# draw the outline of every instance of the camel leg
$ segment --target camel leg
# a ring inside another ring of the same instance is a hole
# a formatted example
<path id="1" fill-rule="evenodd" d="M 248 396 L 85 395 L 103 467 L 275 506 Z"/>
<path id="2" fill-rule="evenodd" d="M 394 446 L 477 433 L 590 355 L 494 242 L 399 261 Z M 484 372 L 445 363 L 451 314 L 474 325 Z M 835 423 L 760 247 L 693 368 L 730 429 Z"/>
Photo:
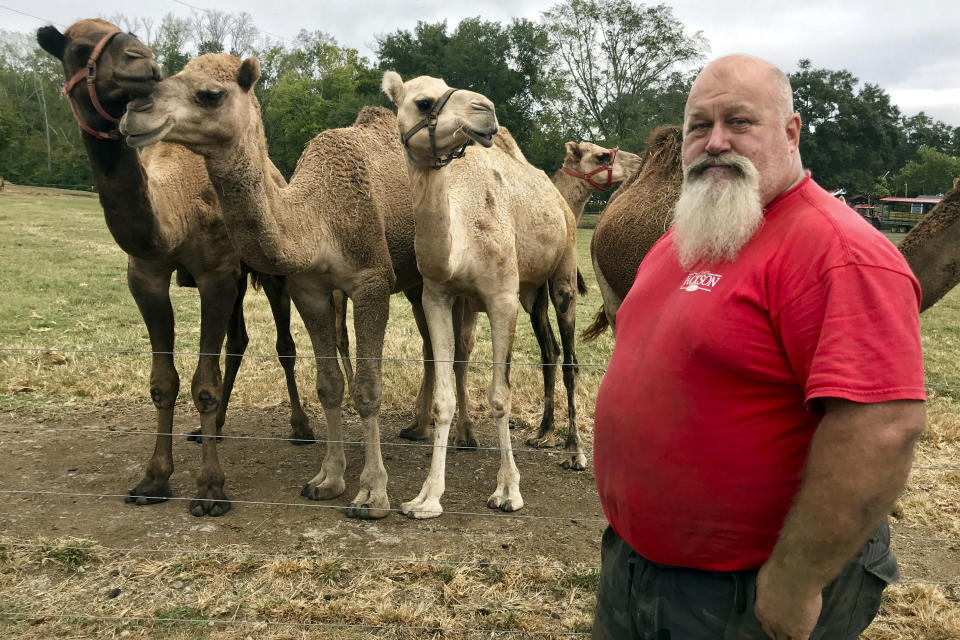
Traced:
<path id="1" fill-rule="evenodd" d="M 360 280 L 365 283 L 358 291 L 352 292 L 357 348 L 357 358 L 355 384 L 351 389 L 355 407 L 363 425 L 365 437 L 364 442 L 365 458 L 364 467 L 360 475 L 360 490 L 345 511 L 347 516 L 368 519 L 383 518 L 389 514 L 390 506 L 387 490 L 387 473 L 383 463 L 380 445 L 379 416 L 382 393 L 382 359 L 385 330 L 389 312 L 389 304 L 392 273 L 385 277 L 377 278 L 376 273 Z"/>
<path id="2" fill-rule="evenodd" d="M 300 313 L 313 345 L 317 371 L 316 386 L 318 397 L 323 409 L 327 426 L 327 439 L 326 450 L 318 473 L 305 484 L 300 494 L 312 500 L 330 499 L 341 495 L 345 489 L 344 473 L 346 466 L 343 438 L 341 407 L 344 389 L 344 376 L 337 362 L 335 315 L 330 292 L 302 287 L 293 279 L 288 279 L 288 289 Z"/>
<path id="3" fill-rule="evenodd" d="M 550 285 L 550 292 L 558 320 L 558 324 L 563 351 L 563 381 L 567 396 L 568 418 L 568 432 L 565 444 L 565 456 L 561 463 L 562 468 L 580 471 L 586 468 L 587 461 L 582 449 L 582 444 L 578 430 L 576 406 L 576 387 L 579 376 L 579 370 L 575 350 L 576 285 L 568 278 L 555 278 Z"/>
<path id="4" fill-rule="evenodd" d="M 227 410 L 232 391 L 238 371 L 242 363 L 242 357 L 250 340 L 246 331 L 243 310 L 243 304 L 247 286 L 247 277 L 245 273 L 238 281 L 237 296 L 228 323 L 226 343 L 226 361 L 221 394 L 222 400 L 217 411 L 216 420 L 216 436 L 218 441 L 222 440 L 221 436 Z M 202 443 L 201 431 L 198 427 L 187 436 L 188 441 Z"/>
<path id="5" fill-rule="evenodd" d="M 519 473 L 513 457 L 509 426 L 509 418 L 512 400 L 509 378 L 510 359 L 516 324 L 518 300 L 514 293 L 508 297 L 504 295 L 486 302 L 491 329 L 493 363 L 493 378 L 488 397 L 491 411 L 498 430 L 500 447 L 500 466 L 497 476 L 497 488 L 488 499 L 486 506 L 508 512 L 517 511 L 523 507 L 523 500 L 519 488 Z"/>
<path id="6" fill-rule="evenodd" d="M 557 342 L 549 320 L 549 299 L 548 288 L 545 284 L 536 292 L 533 308 L 530 313 L 531 323 L 541 351 L 541 363 L 544 385 L 544 410 L 537 436 L 528 439 L 527 444 L 532 447 L 549 448 L 555 446 L 554 427 L 554 394 L 556 379 L 556 364 L 559 356 L 560 346 Z"/>
<path id="7" fill-rule="evenodd" d="M 283 276 L 260 274 L 261 284 L 269 302 L 274 319 L 277 332 L 276 348 L 279 360 L 284 372 L 291 408 L 290 422 L 292 429 L 290 440 L 293 445 L 306 445 L 315 443 L 315 436 L 310 426 L 309 419 L 302 407 L 295 376 L 296 346 L 290 330 L 291 309 L 290 304 L 290 297 L 286 289 L 286 282 Z"/>
<path id="8" fill-rule="evenodd" d="M 192 398 L 200 416 L 202 439 L 201 464 L 197 479 L 197 493 L 189 506 L 191 514 L 198 516 L 208 515 L 216 517 L 224 514 L 232 507 L 223 489 L 225 478 L 217 456 L 217 413 L 222 400 L 222 383 L 220 367 L 220 356 L 231 313 L 238 296 L 237 286 L 239 279 L 233 274 L 223 276 L 202 278 L 197 281 L 201 302 L 200 354 L 191 387 Z"/>
<path id="9" fill-rule="evenodd" d="M 445 489 L 445 462 L 448 436 L 456 404 L 453 364 L 454 352 L 453 309 L 454 297 L 441 290 L 439 286 L 425 280 L 422 300 L 435 360 L 435 381 L 433 398 L 434 430 L 433 448 L 429 473 L 419 493 L 414 499 L 404 503 L 400 507 L 403 514 L 416 519 L 437 518 L 442 512 L 440 501 Z"/>
<path id="10" fill-rule="evenodd" d="M 148 273 L 137 268 L 132 259 L 128 269 L 128 286 L 146 325 L 153 353 L 150 378 L 150 394 L 157 411 L 157 436 L 153 453 L 146 466 L 143 478 L 126 496 L 125 501 L 139 505 L 153 504 L 165 501 L 173 495 L 169 485 L 169 478 L 173 471 L 172 444 L 173 410 L 179 391 L 179 380 L 172 354 L 174 347 L 174 317 L 169 295 L 170 272 L 162 273 Z"/>
<path id="11" fill-rule="evenodd" d="M 469 371 L 469 360 L 475 344 L 477 312 L 470 309 L 464 297 L 459 297 L 454 304 L 453 311 L 454 345 L 454 369 L 456 381 L 457 405 L 457 415 L 456 448 L 461 450 L 478 448 L 470 413 L 470 406 L 467 379 Z"/>
<path id="12" fill-rule="evenodd" d="M 337 349 L 340 355 L 347 381 L 348 387 L 352 389 L 355 376 L 349 353 L 349 337 L 346 318 L 347 314 L 347 296 L 342 290 L 333 290 L 332 296 L 336 320 Z"/>
<path id="13" fill-rule="evenodd" d="M 403 292 L 410 302 L 415 321 L 423 342 L 424 371 L 419 391 L 416 400 L 415 415 L 411 423 L 398 434 L 401 438 L 412 440 L 425 440 L 429 438 L 429 430 L 431 415 L 430 411 L 434 389 L 435 372 L 433 351 L 422 301 L 423 287 L 419 286 L 413 289 Z"/>

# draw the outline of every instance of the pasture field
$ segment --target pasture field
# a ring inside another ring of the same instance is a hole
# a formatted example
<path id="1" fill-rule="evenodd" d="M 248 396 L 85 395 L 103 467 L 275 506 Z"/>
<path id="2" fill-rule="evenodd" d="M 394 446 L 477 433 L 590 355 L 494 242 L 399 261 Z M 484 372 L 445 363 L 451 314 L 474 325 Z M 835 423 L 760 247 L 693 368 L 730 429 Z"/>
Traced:
<path id="1" fill-rule="evenodd" d="M 193 518 L 187 511 L 200 449 L 178 437 L 175 442 L 174 500 L 146 508 L 124 504 L 120 497 L 138 481 L 153 445 L 154 411 L 148 396 L 149 341 L 125 284 L 125 257 L 108 235 L 97 199 L 86 194 L 9 186 L 0 198 L 0 461 L 0 638 L 360 638 L 589 637 L 603 520 L 590 470 L 580 473 L 561 470 L 559 450 L 529 450 L 523 442 L 538 424 L 542 394 L 537 345 L 525 316 L 519 318 L 512 370 L 514 441 L 526 507 L 514 517 L 490 511 L 483 505 L 494 484 L 498 462 L 495 435 L 485 409 L 490 355 L 488 323 L 482 315 L 471 370 L 471 394 L 481 451 L 449 453 L 444 516 L 418 523 L 394 514 L 376 523 L 348 520 L 337 508 L 353 497 L 363 450 L 348 445 L 347 492 L 337 500 L 315 503 L 299 497 L 300 486 L 317 471 L 322 445 L 294 447 L 287 443 L 289 405 L 274 349 L 275 332 L 265 295 L 249 290 L 246 311 L 250 344 L 232 398 L 220 454 L 234 508 L 222 518 Z M 960 292 L 955 291 L 923 316 L 923 340 L 929 393 L 928 424 L 907 489 L 892 515 L 894 547 L 901 561 L 902 583 L 887 589 L 881 615 L 864 637 L 876 640 L 960 638 Z M 420 342 L 405 298 L 393 297 L 385 347 L 382 439 L 393 507 L 415 495 L 427 472 L 429 449 L 395 437 L 410 418 L 420 378 Z M 194 289 L 170 289 L 178 323 L 176 364 L 182 381 L 174 432 L 185 433 L 199 425 L 188 393 L 199 336 L 199 301 Z M 579 419 L 591 465 L 593 401 L 614 341 L 609 334 L 592 344 L 580 343 Z M 590 229 L 580 229 L 580 265 L 591 292 L 578 303 L 578 328 L 587 326 L 600 304 L 589 258 Z M 313 388 L 315 366 L 306 356 L 297 365 L 301 394 L 318 437 L 323 437 L 323 419 Z M 301 357 L 312 353 L 305 330 L 295 314 L 293 331 Z M 356 416 L 346 409 L 346 438 L 361 439 Z M 558 381 L 557 424 L 562 430 L 567 413 Z"/>

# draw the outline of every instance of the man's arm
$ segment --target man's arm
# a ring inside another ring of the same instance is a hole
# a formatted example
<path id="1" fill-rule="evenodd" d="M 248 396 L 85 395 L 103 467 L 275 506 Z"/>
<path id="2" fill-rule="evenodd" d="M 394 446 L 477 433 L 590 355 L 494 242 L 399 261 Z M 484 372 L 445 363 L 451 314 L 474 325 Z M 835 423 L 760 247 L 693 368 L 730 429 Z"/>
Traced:
<path id="1" fill-rule="evenodd" d="M 761 567 L 757 580 L 756 614 L 766 632 L 774 639 L 807 640 L 820 614 L 822 590 L 840 571 L 882 523 L 905 483 L 911 465 L 915 441 L 924 428 L 925 410 L 921 401 L 897 401 L 867 404 L 832 398 L 823 399 L 825 414 L 812 440 L 801 485 L 770 559 Z"/>

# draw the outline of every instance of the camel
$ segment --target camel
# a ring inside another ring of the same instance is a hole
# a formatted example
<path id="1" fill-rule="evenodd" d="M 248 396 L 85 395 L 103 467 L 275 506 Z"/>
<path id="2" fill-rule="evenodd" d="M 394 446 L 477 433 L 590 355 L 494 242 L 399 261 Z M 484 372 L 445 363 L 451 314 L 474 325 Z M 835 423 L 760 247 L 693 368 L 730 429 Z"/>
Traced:
<path id="1" fill-rule="evenodd" d="M 217 194 L 211 186 L 201 159 L 178 145 L 158 144 L 139 152 L 124 143 L 112 129 L 132 96 L 147 94 L 161 77 L 152 51 L 131 35 L 102 19 L 80 20 L 61 34 L 53 25 L 40 28 L 36 36 L 41 47 L 62 61 L 68 84 L 65 91 L 83 132 L 82 136 L 109 231 L 128 256 L 127 283 L 147 327 L 153 353 L 149 390 L 157 411 L 157 440 L 142 480 L 128 494 L 125 501 L 142 505 L 163 502 L 172 496 L 169 479 L 173 469 L 172 446 L 173 411 L 181 382 L 174 366 L 174 314 L 169 295 L 171 276 L 176 271 L 178 284 L 197 287 L 201 300 L 200 356 L 191 387 L 193 401 L 200 415 L 201 466 L 197 479 L 197 494 L 188 506 L 191 514 L 218 516 L 228 511 L 231 505 L 223 489 L 225 479 L 217 458 L 216 444 L 223 425 L 232 388 L 248 341 L 242 309 L 249 269 L 242 264 L 225 231 Z M 283 279 L 263 275 L 262 284 L 270 303 L 277 329 L 277 349 L 285 374 L 291 405 L 291 421 L 294 443 L 313 442 L 313 434 L 300 403 L 294 375 L 295 344 L 289 330 L 290 306 Z M 221 380 L 219 357 L 226 336 L 226 370 Z M 94 84 L 78 82 L 90 73 L 83 70 L 92 57 Z M 278 183 L 284 181 L 278 172 L 270 178 Z"/>
<path id="2" fill-rule="evenodd" d="M 365 465 L 360 477 L 360 490 L 347 508 L 348 517 L 381 518 L 390 512 L 386 474 L 380 450 L 379 413 L 382 386 L 381 359 L 391 292 L 416 290 L 419 285 L 412 230 L 402 231 L 405 210 L 407 224 L 412 228 L 410 199 L 398 185 L 407 184 L 398 155 L 388 150 L 397 143 L 395 130 L 383 125 L 383 109 L 362 110 L 354 126 L 322 132 L 307 145 L 288 186 L 276 184 L 269 179 L 271 173 L 259 104 L 252 90 L 260 74 L 259 61 L 210 53 L 192 60 L 181 72 L 157 85 L 149 97 L 131 102 L 120 126 L 131 145 L 142 146 L 160 139 L 178 143 L 203 156 L 207 172 L 224 205 L 227 228 L 244 261 L 262 272 L 286 275 L 289 291 L 311 336 L 317 361 L 317 390 L 328 425 L 328 447 L 318 473 L 307 482 L 300 494 L 314 500 L 334 498 L 345 490 L 341 405 L 344 391 L 343 377 L 336 362 L 336 324 L 331 292 L 339 288 L 353 301 L 357 358 L 351 394 L 365 431 Z M 390 250 L 390 242 L 410 244 L 407 251 Z M 399 264 L 405 254 L 409 264 Z"/>
<path id="3" fill-rule="evenodd" d="M 616 148 L 610 149 L 588 142 L 578 142 L 570 141 L 565 143 L 565 155 L 562 167 L 554 174 L 552 181 L 570 207 L 578 224 L 583 213 L 585 206 L 593 192 L 604 190 L 627 179 L 640 168 L 641 160 L 639 156 Z"/>
<path id="4" fill-rule="evenodd" d="M 493 347 L 493 380 L 487 397 L 498 431 L 501 456 L 496 489 L 487 502 L 488 506 L 510 512 L 523 508 L 518 471 L 513 457 L 508 424 L 510 410 L 509 363 L 516 324 L 518 299 L 532 319 L 540 346 L 545 380 L 554 368 L 556 343 L 547 321 L 548 295 L 557 311 L 563 349 L 563 377 L 568 399 L 569 427 L 564 465 L 582 469 L 586 464 L 576 426 L 575 389 L 577 370 L 574 343 L 576 291 L 576 243 L 574 214 L 544 173 L 529 165 L 507 130 L 499 129 L 493 104 L 479 93 L 450 89 L 442 80 L 424 76 L 405 82 L 390 70 L 384 74 L 382 88 L 397 107 L 399 131 L 405 147 L 407 168 L 414 203 L 416 260 L 423 277 L 423 303 L 435 356 L 434 441 L 430 471 L 418 496 L 401 505 L 401 513 L 420 520 L 441 515 L 447 439 L 456 403 L 452 385 L 454 346 L 451 310 L 458 295 L 467 298 L 471 308 L 486 311 L 490 321 Z M 544 445 L 552 443 L 552 431 L 540 434 Z M 465 150 L 474 141 L 487 150 Z M 553 385 L 547 380 L 544 394 L 552 397 Z"/>
<path id="5" fill-rule="evenodd" d="M 922 293 L 921 312 L 932 306 L 960 282 L 960 262 L 957 258 L 956 248 L 960 241 L 960 178 L 956 178 L 952 187 L 935 207 L 922 218 L 900 243 L 899 248 L 919 281 Z"/>
<path id="6" fill-rule="evenodd" d="M 581 334 L 584 340 L 593 340 L 603 333 L 609 325 L 615 334 L 615 317 L 621 303 L 633 284 L 640 262 L 659 237 L 663 235 L 671 224 L 674 205 L 679 195 L 683 179 L 681 161 L 682 131 L 680 127 L 662 126 L 651 132 L 641 157 L 641 167 L 614 193 L 600 217 L 591 241 L 591 252 L 596 278 L 604 301 L 592 324 Z"/>

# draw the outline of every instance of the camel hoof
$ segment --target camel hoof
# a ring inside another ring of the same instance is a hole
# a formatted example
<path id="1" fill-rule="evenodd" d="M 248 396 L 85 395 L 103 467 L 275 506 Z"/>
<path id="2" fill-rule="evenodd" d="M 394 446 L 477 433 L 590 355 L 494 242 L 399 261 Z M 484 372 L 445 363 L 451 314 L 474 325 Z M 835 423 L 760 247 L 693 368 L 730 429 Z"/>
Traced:
<path id="1" fill-rule="evenodd" d="M 432 502 L 423 502 L 411 501 L 406 503 L 401 504 L 401 513 L 409 518 L 418 520 L 425 519 L 429 519 L 438 517 L 442 514 L 443 510 L 438 501 Z"/>
<path id="2" fill-rule="evenodd" d="M 429 429 L 425 427 L 421 428 L 416 426 L 410 426 L 403 429 L 398 433 L 399 438 L 415 441 L 421 441 L 428 440 L 430 436 Z"/>
<path id="3" fill-rule="evenodd" d="M 586 469 L 587 464 L 587 460 L 585 455 L 581 453 L 576 453 L 565 459 L 560 463 L 562 468 L 575 471 L 582 471 Z"/>
<path id="4" fill-rule="evenodd" d="M 129 491 L 127 495 L 124 499 L 126 503 L 131 503 L 141 506 L 156 504 L 169 500 L 173 496 L 167 479 L 162 480 L 150 479 L 145 478 L 133 489 Z"/>
<path id="5" fill-rule="evenodd" d="M 512 430 L 516 428 L 517 424 L 516 420 L 513 418 L 509 418 L 508 421 L 508 426 L 510 430 Z"/>
<path id="6" fill-rule="evenodd" d="M 191 500 L 189 508 L 192 515 L 199 517 L 206 515 L 213 517 L 218 517 L 228 512 L 231 507 L 231 503 L 221 488 L 217 487 L 210 487 L 200 490 L 195 498 Z"/>
<path id="7" fill-rule="evenodd" d="M 552 448 L 556 446 L 556 441 L 554 435 L 552 433 L 544 435 L 540 435 L 529 438 L 526 442 L 527 445 L 534 448 Z"/>
<path id="8" fill-rule="evenodd" d="M 345 482 L 341 479 L 338 483 L 330 483 L 327 481 L 317 484 L 306 483 L 302 489 L 300 495 L 314 501 L 325 500 L 335 498 L 341 495 L 345 489 Z"/>
<path id="9" fill-rule="evenodd" d="M 504 499 L 498 496 L 491 496 L 487 503 L 487 506 L 492 509 L 498 509 L 505 512 L 512 512 L 519 511 L 523 506 L 523 501 L 521 497 L 513 498 L 508 498 Z"/>
<path id="10" fill-rule="evenodd" d="M 376 519 L 381 519 L 389 515 L 390 511 L 389 507 L 385 509 L 373 507 L 370 503 L 359 504 L 361 505 L 351 504 L 345 510 L 346 517 L 369 520 Z"/>
<path id="11" fill-rule="evenodd" d="M 199 427 L 186 436 L 187 441 L 194 442 L 202 445 L 202 431 Z M 218 443 L 222 441 L 223 437 L 220 430 L 218 428 L 216 439 Z"/>
<path id="12" fill-rule="evenodd" d="M 456 443 L 456 450 L 476 450 L 478 447 L 477 439 L 471 438 L 468 440 L 464 440 L 458 439 Z"/>
<path id="13" fill-rule="evenodd" d="M 312 431 L 311 431 L 306 434 L 292 433 L 289 439 L 290 444 L 297 446 L 304 446 L 311 445 L 316 443 L 316 439 Z"/>

